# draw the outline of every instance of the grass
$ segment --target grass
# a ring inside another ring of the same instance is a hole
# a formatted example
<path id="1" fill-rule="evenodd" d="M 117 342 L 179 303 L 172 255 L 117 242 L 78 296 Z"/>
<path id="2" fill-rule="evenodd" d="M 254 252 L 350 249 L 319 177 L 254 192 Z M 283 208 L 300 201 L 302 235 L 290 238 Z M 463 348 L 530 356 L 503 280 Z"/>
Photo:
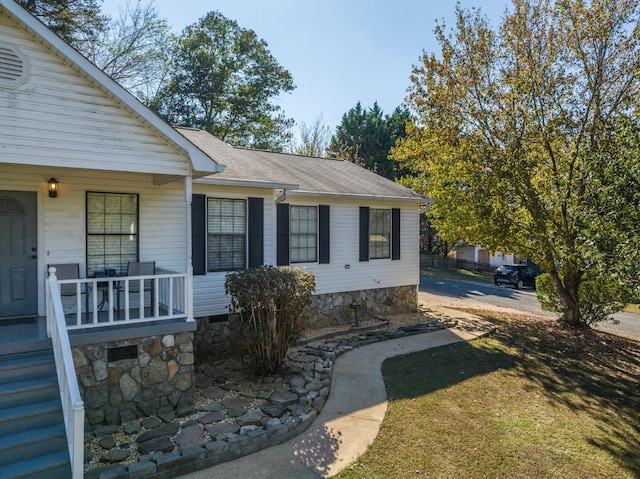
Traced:
<path id="1" fill-rule="evenodd" d="M 640 343 L 594 331 L 576 331 L 561 329 L 555 321 L 525 316 L 514 319 L 494 313 L 474 312 L 479 315 L 490 315 L 497 328 L 495 333 L 480 339 L 390 359 L 384 363 L 383 370 L 389 398 L 389 408 L 378 437 L 363 456 L 336 477 L 343 479 L 360 478 L 488 478 L 640 478 L 640 404 L 638 390 L 640 378 Z"/>
<path id="2" fill-rule="evenodd" d="M 624 311 L 629 313 L 640 314 L 640 304 L 629 304 L 625 307 Z"/>
<path id="3" fill-rule="evenodd" d="M 422 266 L 420 270 L 420 275 L 432 278 L 454 280 L 464 280 L 481 282 L 493 284 L 493 273 L 473 271 L 463 269 L 426 267 Z"/>

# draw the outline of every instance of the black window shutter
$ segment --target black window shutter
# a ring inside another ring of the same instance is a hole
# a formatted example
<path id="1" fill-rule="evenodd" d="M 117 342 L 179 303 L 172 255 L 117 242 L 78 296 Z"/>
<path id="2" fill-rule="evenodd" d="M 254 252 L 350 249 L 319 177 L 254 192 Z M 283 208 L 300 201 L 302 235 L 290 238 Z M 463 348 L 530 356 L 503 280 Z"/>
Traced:
<path id="1" fill-rule="evenodd" d="M 359 218 L 359 261 L 369 261 L 369 207 L 360 207 Z"/>
<path id="2" fill-rule="evenodd" d="M 205 195 L 192 195 L 191 219 L 192 231 L 192 253 L 193 275 L 206 275 L 206 199 Z"/>
<path id="3" fill-rule="evenodd" d="M 326 264 L 330 263 L 330 205 L 319 205 L 318 212 L 319 251 L 319 264 Z"/>
<path id="4" fill-rule="evenodd" d="M 248 268 L 260 266 L 264 263 L 264 202 L 263 198 L 248 198 Z"/>
<path id="5" fill-rule="evenodd" d="M 401 246 L 400 237 L 400 208 L 392 208 L 391 214 L 392 212 L 391 247 L 391 260 L 400 260 L 400 244 Z"/>
<path id="6" fill-rule="evenodd" d="M 289 205 L 281 203 L 277 205 L 277 265 L 289 265 Z"/>

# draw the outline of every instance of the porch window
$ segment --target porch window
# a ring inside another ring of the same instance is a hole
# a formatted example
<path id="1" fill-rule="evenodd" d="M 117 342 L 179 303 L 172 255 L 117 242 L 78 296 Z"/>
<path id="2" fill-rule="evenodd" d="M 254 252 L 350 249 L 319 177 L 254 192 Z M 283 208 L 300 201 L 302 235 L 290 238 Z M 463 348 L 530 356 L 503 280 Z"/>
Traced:
<path id="1" fill-rule="evenodd" d="M 390 257 L 390 244 L 391 228 L 390 209 L 370 209 L 369 226 L 369 247 L 370 259 L 381 259 Z"/>
<path id="2" fill-rule="evenodd" d="M 87 276 L 94 276 L 98 272 L 103 272 L 107 269 L 115 269 L 117 274 L 124 274 L 127 270 L 127 264 L 131 261 L 138 261 L 139 230 L 139 199 L 137 194 L 86 192 L 87 232 Z"/>
<path id="3" fill-rule="evenodd" d="M 317 258 L 317 208 L 314 206 L 291 206 L 290 207 L 290 263 L 315 262 Z"/>
<path id="4" fill-rule="evenodd" d="M 207 263 L 209 272 L 230 271 L 246 268 L 246 201 L 241 199 L 230 199 L 208 198 L 207 219 Z"/>

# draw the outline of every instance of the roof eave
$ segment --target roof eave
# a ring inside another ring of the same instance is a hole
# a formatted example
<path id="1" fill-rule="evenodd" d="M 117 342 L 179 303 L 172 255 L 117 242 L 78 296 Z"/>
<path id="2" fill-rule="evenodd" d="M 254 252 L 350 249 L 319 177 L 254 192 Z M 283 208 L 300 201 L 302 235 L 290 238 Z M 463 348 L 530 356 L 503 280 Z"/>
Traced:
<path id="1" fill-rule="evenodd" d="M 48 48 L 52 49 L 56 55 L 61 56 L 73 68 L 80 74 L 87 78 L 105 93 L 119 103 L 124 108 L 160 133 L 164 137 L 188 155 L 193 172 L 198 172 L 204 175 L 224 172 L 224 167 L 205 154 L 144 105 L 135 97 L 52 31 L 21 6 L 11 0 L 0 0 L 0 10 L 7 12 L 8 16 L 27 28 L 29 32 L 35 36 Z"/>
<path id="2" fill-rule="evenodd" d="M 369 201 L 373 200 L 382 201 L 404 202 L 418 204 L 424 204 L 430 200 L 426 197 L 421 195 L 412 197 L 408 196 L 382 195 L 361 194 L 351 193 L 321 192 L 300 190 L 299 190 L 290 192 L 290 196 L 329 198 L 338 198 L 353 199 Z"/>

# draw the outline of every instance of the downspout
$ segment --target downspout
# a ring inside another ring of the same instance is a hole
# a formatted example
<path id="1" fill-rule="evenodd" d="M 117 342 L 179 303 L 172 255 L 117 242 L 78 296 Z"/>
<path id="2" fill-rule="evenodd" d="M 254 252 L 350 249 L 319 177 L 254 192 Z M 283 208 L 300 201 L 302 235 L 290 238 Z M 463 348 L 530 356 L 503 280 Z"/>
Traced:
<path id="1" fill-rule="evenodd" d="M 193 271 L 192 248 L 192 176 L 190 174 L 185 177 L 186 223 L 187 232 L 186 236 L 187 240 L 186 249 L 187 254 L 186 261 L 186 270 L 187 274 L 185 291 L 186 297 L 186 305 L 187 321 L 191 322 L 195 321 L 193 317 Z"/>
<path id="2" fill-rule="evenodd" d="M 281 194 L 275 199 L 275 203 L 277 204 L 281 203 L 286 200 L 287 196 L 287 189 L 283 189 Z"/>

